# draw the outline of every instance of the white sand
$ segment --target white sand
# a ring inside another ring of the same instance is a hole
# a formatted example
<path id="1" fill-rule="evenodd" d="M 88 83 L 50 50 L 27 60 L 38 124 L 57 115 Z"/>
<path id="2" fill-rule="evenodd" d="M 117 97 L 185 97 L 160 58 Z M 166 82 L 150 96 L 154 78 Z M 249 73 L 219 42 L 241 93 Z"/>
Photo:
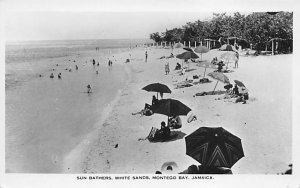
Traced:
<path id="1" fill-rule="evenodd" d="M 179 131 L 187 135 L 202 126 L 213 127 L 221 126 L 242 139 L 245 156 L 232 167 L 233 174 L 274 174 L 284 172 L 292 161 L 292 55 L 283 55 L 250 57 L 240 56 L 239 69 L 233 69 L 231 63 L 229 68 L 235 71 L 227 74 L 232 83 L 236 79 L 241 81 L 249 88 L 250 101 L 246 104 L 227 102 L 214 99 L 220 96 L 204 96 L 192 97 L 199 92 L 213 90 L 216 82 L 195 85 L 191 87 L 182 89 L 174 89 L 173 84 L 186 78 L 186 76 L 179 76 L 174 69 L 177 61 L 182 62 L 175 59 L 161 60 L 157 59 L 162 56 L 167 56 L 171 53 L 171 49 L 148 49 L 148 63 L 144 62 L 145 49 L 137 49 L 131 52 L 133 60 L 129 64 L 124 64 L 131 73 L 128 83 L 120 93 L 118 100 L 114 101 L 108 117 L 104 123 L 100 122 L 98 129 L 87 136 L 87 140 L 82 141 L 65 159 L 64 172 L 71 173 L 153 173 L 157 170 L 161 170 L 163 162 L 173 161 L 177 163 L 178 167 L 174 172 L 180 172 L 192 164 L 199 163 L 185 154 L 185 143 L 184 138 L 168 142 L 151 143 L 147 140 L 139 142 L 139 138 L 146 138 L 152 126 L 159 128 L 160 122 L 168 120 L 166 116 L 156 114 L 149 116 L 130 115 L 132 112 L 136 112 L 142 109 L 145 103 L 150 103 L 152 94 L 140 89 L 150 83 L 159 82 L 167 85 L 172 89 L 172 94 L 165 94 L 163 98 L 173 98 L 181 101 L 191 108 L 198 118 L 195 122 L 188 124 L 184 115 L 182 118 L 184 125 Z M 186 74 L 190 77 L 194 75 L 203 75 L 204 69 L 190 63 L 190 69 L 197 69 Z M 203 59 L 210 60 L 221 52 L 212 51 L 203 55 Z M 164 75 L 164 64 L 167 60 L 170 64 L 171 71 L 169 75 Z M 127 52 L 122 54 L 118 54 L 115 58 L 125 59 L 129 56 Z M 216 89 L 223 90 L 224 84 L 219 83 Z M 174 53 L 181 50 L 174 49 Z M 207 73 L 213 70 L 207 69 Z"/>

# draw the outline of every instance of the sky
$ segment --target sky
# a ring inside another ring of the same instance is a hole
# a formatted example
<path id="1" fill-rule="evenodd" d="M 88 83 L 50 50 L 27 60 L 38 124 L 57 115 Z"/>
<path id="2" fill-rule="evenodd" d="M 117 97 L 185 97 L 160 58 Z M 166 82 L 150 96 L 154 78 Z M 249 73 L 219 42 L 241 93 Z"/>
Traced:
<path id="1" fill-rule="evenodd" d="M 186 12 L 180 12 L 176 13 L 172 12 L 83 12 L 49 11 L 31 11 L 23 12 L 18 11 L 6 14 L 6 21 L 5 28 L 6 40 L 10 41 L 27 40 L 56 40 L 79 39 L 117 39 L 124 38 L 128 39 L 137 38 L 149 38 L 150 33 L 157 32 L 162 32 L 167 29 L 171 29 L 175 27 L 180 27 L 187 22 L 192 22 L 198 19 L 207 19 L 212 17 L 212 13 Z"/>
<path id="2" fill-rule="evenodd" d="M 216 0 L 203 1 L 189 0 L 110 0 L 87 0 L 83 1 L 77 0 L 53 0 L 49 1 L 29 0 L 24 1 L 18 0 L 0 0 L 0 6 L 5 7 L 5 17 L 4 32 L 6 41 L 33 40 L 57 40 L 80 39 L 115 39 L 124 38 L 128 39 L 135 38 L 149 38 L 149 35 L 154 32 L 160 32 L 176 27 L 180 27 L 187 22 L 212 18 L 212 12 L 232 12 L 236 11 L 243 12 L 248 12 L 252 10 L 244 3 L 239 3 L 235 0 L 218 1 Z M 277 0 L 276 9 L 272 9 L 273 3 L 268 4 L 268 9 L 264 9 L 260 0 L 252 0 L 250 5 L 259 5 L 252 11 L 257 11 L 278 10 L 278 6 L 284 8 L 286 4 L 285 0 Z M 271 0 L 266 0 L 272 2 Z"/>

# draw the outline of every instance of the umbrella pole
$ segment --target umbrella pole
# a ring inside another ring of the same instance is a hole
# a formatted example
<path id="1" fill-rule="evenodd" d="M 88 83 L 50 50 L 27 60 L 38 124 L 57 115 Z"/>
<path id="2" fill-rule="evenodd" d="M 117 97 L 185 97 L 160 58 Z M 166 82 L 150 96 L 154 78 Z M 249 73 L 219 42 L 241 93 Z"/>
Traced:
<path id="1" fill-rule="evenodd" d="M 204 76 L 202 77 L 205 78 L 206 68 L 205 66 Z"/>
<path id="2" fill-rule="evenodd" d="M 212 95 L 213 95 L 217 85 L 219 81 L 217 81 L 217 82 L 212 93 Z"/>
<path id="3" fill-rule="evenodd" d="M 157 100 L 158 98 L 158 91 L 157 93 Z"/>

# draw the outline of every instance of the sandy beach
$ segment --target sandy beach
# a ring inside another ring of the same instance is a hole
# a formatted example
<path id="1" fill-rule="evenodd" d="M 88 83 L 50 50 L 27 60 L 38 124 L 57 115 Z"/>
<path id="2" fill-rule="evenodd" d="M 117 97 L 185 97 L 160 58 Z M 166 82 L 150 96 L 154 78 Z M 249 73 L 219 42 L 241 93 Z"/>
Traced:
<path id="1" fill-rule="evenodd" d="M 191 87 L 175 89 L 175 84 L 195 75 L 203 76 L 204 68 L 198 66 L 194 63 L 190 63 L 189 67 L 190 71 L 183 76 L 174 70 L 176 63 L 182 61 L 175 58 L 165 59 L 158 59 L 163 56 L 169 56 L 172 50 L 153 47 L 146 49 L 140 48 L 114 55 L 123 67 L 129 78 L 111 104 L 110 108 L 106 109 L 107 119 L 97 122 L 95 130 L 86 135 L 84 139 L 64 157 L 62 173 L 95 173 L 118 174 L 127 173 L 131 174 L 154 173 L 166 162 L 175 162 L 178 166 L 173 172 L 178 173 L 186 169 L 190 165 L 199 163 L 185 154 L 185 143 L 184 136 L 188 135 L 200 127 L 222 127 L 241 138 L 245 156 L 232 167 L 233 174 L 276 174 L 284 172 L 292 162 L 292 55 L 260 56 L 247 56 L 241 55 L 238 69 L 233 68 L 234 64 L 229 64 L 229 69 L 234 71 L 226 74 L 232 83 L 235 79 L 242 81 L 249 90 L 250 99 L 246 104 L 229 102 L 222 100 L 215 100 L 221 95 L 193 96 L 197 93 L 205 91 L 212 91 L 216 83 L 212 78 L 212 83 L 195 84 Z M 183 127 L 177 131 L 179 137 L 171 141 L 152 143 L 147 140 L 143 140 L 149 133 L 152 127 L 160 128 L 160 121 L 167 121 L 167 116 L 156 114 L 149 116 L 131 115 L 131 113 L 139 111 L 143 108 L 145 103 L 151 103 L 151 98 L 155 93 L 147 92 L 140 89 L 148 84 L 157 82 L 165 84 L 172 90 L 172 94 L 164 94 L 164 98 L 171 98 L 179 100 L 191 108 L 198 120 L 187 124 L 187 117 L 182 115 Z M 213 50 L 203 55 L 203 60 L 210 60 L 216 56 L 220 56 L 220 51 Z M 165 75 L 164 68 L 166 62 L 169 62 L 171 71 L 169 75 Z M 223 90 L 224 83 L 218 83 L 216 90 Z M 123 63 L 128 57 L 131 53 L 131 63 Z M 150 55 L 145 63 L 145 51 Z M 206 74 L 213 71 L 213 69 L 207 69 Z M 178 53 L 175 48 L 173 54 Z"/>

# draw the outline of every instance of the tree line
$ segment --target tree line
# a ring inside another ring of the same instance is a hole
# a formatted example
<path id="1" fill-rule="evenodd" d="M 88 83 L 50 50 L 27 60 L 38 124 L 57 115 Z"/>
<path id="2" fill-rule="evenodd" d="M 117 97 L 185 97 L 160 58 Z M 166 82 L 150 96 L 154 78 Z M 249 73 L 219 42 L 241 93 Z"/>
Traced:
<path id="1" fill-rule="evenodd" d="M 213 17 L 208 20 L 198 20 L 194 22 L 188 22 L 181 27 L 166 30 L 165 32 L 157 32 L 150 34 L 150 38 L 156 42 L 179 42 L 190 41 L 192 44 L 196 42 L 198 45 L 206 39 L 211 39 L 216 41 L 213 48 L 217 48 L 226 43 L 234 44 L 234 39 L 229 37 L 236 37 L 235 42 L 245 48 L 250 48 L 260 51 L 267 49 L 271 44 L 272 39 L 277 42 L 276 44 L 280 43 L 281 52 L 292 52 L 293 36 L 293 12 L 256 12 L 245 15 L 238 12 L 228 15 L 225 13 L 213 13 Z"/>

